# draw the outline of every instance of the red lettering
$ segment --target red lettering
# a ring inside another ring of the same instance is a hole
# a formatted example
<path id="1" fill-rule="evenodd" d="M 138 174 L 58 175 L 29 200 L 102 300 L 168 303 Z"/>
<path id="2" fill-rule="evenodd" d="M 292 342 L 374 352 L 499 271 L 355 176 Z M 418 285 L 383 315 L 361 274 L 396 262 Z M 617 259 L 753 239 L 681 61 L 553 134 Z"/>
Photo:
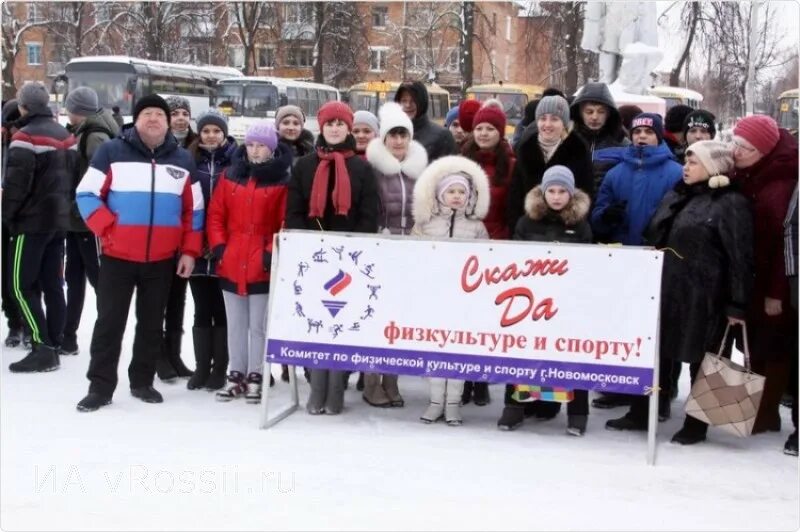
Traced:
<path id="1" fill-rule="evenodd" d="M 518 323 L 530 314 L 533 321 L 537 321 L 543 318 L 549 320 L 558 313 L 558 309 L 554 305 L 552 298 L 545 298 L 537 304 L 535 304 L 534 296 L 530 289 L 523 287 L 511 288 L 500 293 L 495 300 L 495 305 L 499 306 L 505 302 L 507 303 L 500 320 L 501 327 L 508 327 Z M 516 298 L 520 299 L 522 307 L 516 306 L 522 310 L 512 311 Z"/>
<path id="2" fill-rule="evenodd" d="M 478 288 L 482 281 L 482 275 L 479 275 L 477 280 L 471 285 L 467 277 L 473 275 L 478 271 L 479 265 L 477 256 L 473 255 L 467 259 L 462 270 L 461 283 L 462 290 L 468 293 L 472 292 Z"/>

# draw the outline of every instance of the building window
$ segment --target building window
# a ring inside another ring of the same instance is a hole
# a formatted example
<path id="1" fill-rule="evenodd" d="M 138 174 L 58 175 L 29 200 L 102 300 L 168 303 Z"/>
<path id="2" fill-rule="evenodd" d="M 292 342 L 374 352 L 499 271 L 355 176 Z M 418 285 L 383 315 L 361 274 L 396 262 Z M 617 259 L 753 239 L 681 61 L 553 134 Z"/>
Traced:
<path id="1" fill-rule="evenodd" d="M 190 49 L 190 55 L 192 63 L 204 65 L 211 64 L 211 56 L 210 49 L 205 46 L 196 46 Z"/>
<path id="2" fill-rule="evenodd" d="M 28 65 L 41 65 L 41 53 L 42 45 L 39 43 L 27 43 L 27 53 Z"/>
<path id="3" fill-rule="evenodd" d="M 385 71 L 386 69 L 388 52 L 388 48 L 383 47 L 379 48 L 370 48 L 370 71 Z"/>
<path id="4" fill-rule="evenodd" d="M 244 68 L 245 64 L 245 51 L 243 46 L 228 46 L 228 62 L 229 66 L 236 68 Z"/>
<path id="5" fill-rule="evenodd" d="M 384 6 L 372 6 L 372 25 L 375 27 L 384 27 L 387 25 L 388 13 L 388 7 Z"/>
<path id="6" fill-rule="evenodd" d="M 309 2 L 304 2 L 300 3 L 295 3 L 287 4 L 286 9 L 286 22 L 293 24 L 312 24 L 314 17 L 314 4 Z"/>
<path id="7" fill-rule="evenodd" d="M 460 69 L 460 63 L 459 50 L 456 48 L 452 48 L 448 56 L 446 68 L 448 72 L 457 73 Z"/>
<path id="8" fill-rule="evenodd" d="M 258 60 L 258 68 L 273 68 L 276 66 L 275 55 L 275 48 L 259 48 L 257 56 Z"/>
<path id="9" fill-rule="evenodd" d="M 427 67 L 428 63 L 425 58 L 425 54 L 424 50 L 410 50 L 407 61 L 407 66 L 408 70 L 416 72 L 423 72 L 427 71 Z"/>
<path id="10" fill-rule="evenodd" d="M 41 14 L 38 8 L 38 4 L 35 2 L 29 2 L 27 6 L 27 16 L 28 22 L 34 23 L 41 22 Z"/>
<path id="11" fill-rule="evenodd" d="M 287 51 L 287 60 L 286 62 L 287 66 L 298 67 L 309 67 L 313 66 L 313 50 L 309 48 L 297 48 Z"/>

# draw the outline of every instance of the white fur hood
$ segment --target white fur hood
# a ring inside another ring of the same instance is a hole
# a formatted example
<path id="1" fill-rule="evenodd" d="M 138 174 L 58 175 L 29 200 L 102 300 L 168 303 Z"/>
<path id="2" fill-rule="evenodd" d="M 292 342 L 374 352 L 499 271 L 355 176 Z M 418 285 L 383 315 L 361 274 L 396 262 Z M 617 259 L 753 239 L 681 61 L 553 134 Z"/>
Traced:
<path id="1" fill-rule="evenodd" d="M 380 174 L 387 175 L 394 175 L 402 173 L 413 180 L 417 179 L 428 165 L 428 159 L 426 150 L 422 145 L 415 141 L 410 142 L 408 153 L 405 159 L 401 162 L 395 158 L 380 139 L 376 138 L 369 142 L 366 151 L 366 156 L 367 160 Z"/>
<path id="2" fill-rule="evenodd" d="M 482 220 L 488 212 L 490 200 L 490 191 L 489 180 L 486 174 L 477 163 L 463 156 L 446 156 L 436 160 L 427 167 L 417 181 L 414 188 L 413 211 L 415 222 L 419 224 L 423 224 L 431 220 L 433 216 L 439 213 L 439 206 L 436 196 L 436 190 L 439 183 L 445 176 L 456 173 L 463 173 L 468 176 L 472 186 L 472 194 L 465 210 L 465 216 L 470 219 Z"/>

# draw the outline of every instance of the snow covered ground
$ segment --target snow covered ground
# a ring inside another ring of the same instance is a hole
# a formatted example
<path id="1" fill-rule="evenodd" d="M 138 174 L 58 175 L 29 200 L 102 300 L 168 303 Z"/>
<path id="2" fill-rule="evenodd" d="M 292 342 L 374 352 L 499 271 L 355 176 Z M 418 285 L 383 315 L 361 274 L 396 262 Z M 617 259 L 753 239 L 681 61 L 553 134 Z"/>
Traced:
<path id="1" fill-rule="evenodd" d="M 221 404 L 206 391 L 187 391 L 184 384 L 154 384 L 165 396 L 165 404 L 147 405 L 129 396 L 126 370 L 132 345 L 133 311 L 123 346 L 119 386 L 112 405 L 92 414 L 79 414 L 74 406 L 87 390 L 86 373 L 95 295 L 88 289 L 78 357 L 62 358 L 61 370 L 47 374 L 11 375 L 7 365 L 25 355 L 21 349 L 3 349 L 0 377 L 0 490 L 0 527 L 4 530 L 416 530 L 431 529 L 454 530 L 797 530 L 799 525 L 798 460 L 780 452 L 791 427 L 788 410 L 783 408 L 784 431 L 741 440 L 711 428 L 708 442 L 687 449 L 668 443 L 682 422 L 681 409 L 688 387 L 688 370 L 684 371 L 679 400 L 673 403 L 673 419 L 660 424 L 657 466 L 646 466 L 646 434 L 605 431 L 604 422 L 625 412 L 592 410 L 587 434 L 582 439 L 565 435 L 565 414 L 550 422 L 529 421 L 514 433 L 500 433 L 495 426 L 502 407 L 502 386 L 492 386 L 493 403 L 487 407 L 465 406 L 463 427 L 425 426 L 417 420 L 426 403 L 426 384 L 418 378 L 400 377 L 406 408 L 381 410 L 367 406 L 355 390 L 353 375 L 343 415 L 311 417 L 302 410 L 267 431 L 258 430 L 259 407 L 241 402 Z M 278 402 L 288 399 L 288 385 L 279 382 L 273 390 Z M 184 335 L 184 359 L 192 361 L 191 337 Z M 193 311 L 190 296 L 187 301 L 187 331 Z M 301 403 L 305 401 L 307 386 L 302 382 Z"/>

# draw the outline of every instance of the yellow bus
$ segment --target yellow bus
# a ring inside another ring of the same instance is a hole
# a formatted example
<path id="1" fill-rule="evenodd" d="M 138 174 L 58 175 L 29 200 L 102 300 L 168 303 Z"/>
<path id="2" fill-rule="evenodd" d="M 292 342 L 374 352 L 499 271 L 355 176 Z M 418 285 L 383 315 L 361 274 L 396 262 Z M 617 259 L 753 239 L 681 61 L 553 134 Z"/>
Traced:
<path id="1" fill-rule="evenodd" d="M 791 89 L 780 94 L 778 101 L 778 116 L 777 121 L 779 126 L 788 130 L 794 135 L 798 136 L 798 110 L 799 112 L 798 97 L 800 94 L 800 89 Z"/>
<path id="2" fill-rule="evenodd" d="M 365 110 L 377 115 L 379 107 L 384 103 L 394 101 L 395 95 L 401 82 L 373 81 L 375 82 L 364 82 L 354 85 L 348 90 L 349 104 L 354 111 Z M 450 108 L 449 93 L 444 89 L 435 83 L 425 83 L 429 95 L 428 118 L 442 126 L 446 115 Z"/>
<path id="3" fill-rule="evenodd" d="M 658 86 L 647 89 L 650 95 L 659 97 L 665 100 L 667 111 L 676 105 L 686 105 L 694 109 L 699 109 L 704 98 L 702 94 L 696 91 L 687 88 L 666 86 Z"/>
<path id="4" fill-rule="evenodd" d="M 535 85 L 511 84 L 500 82 L 495 84 L 489 84 L 470 86 L 466 91 L 466 99 L 475 99 L 482 101 L 493 98 L 499 100 L 503 105 L 507 120 L 506 135 L 511 137 L 517 125 L 523 118 L 525 106 L 531 101 L 541 98 L 545 87 Z"/>

